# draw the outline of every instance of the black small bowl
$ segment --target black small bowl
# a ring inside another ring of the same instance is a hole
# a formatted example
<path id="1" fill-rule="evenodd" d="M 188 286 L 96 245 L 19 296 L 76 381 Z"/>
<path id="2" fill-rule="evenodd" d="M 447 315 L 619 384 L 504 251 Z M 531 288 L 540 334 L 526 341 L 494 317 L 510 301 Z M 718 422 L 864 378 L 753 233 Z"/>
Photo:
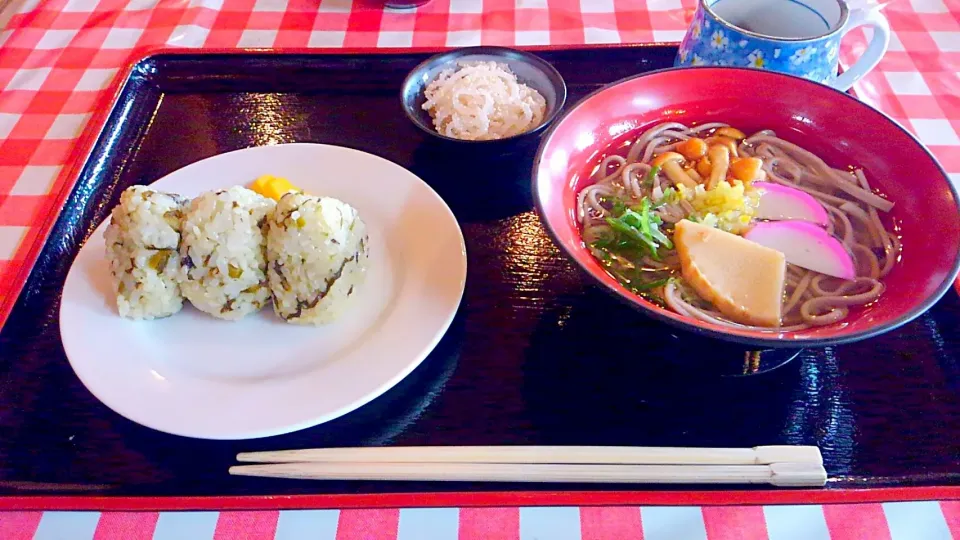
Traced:
<path id="1" fill-rule="evenodd" d="M 514 145 L 538 140 L 545 129 L 558 115 L 566 100 L 566 85 L 560 73 L 551 65 L 535 55 L 522 51 L 507 48 L 482 46 L 458 49 L 432 56 L 413 69 L 404 80 L 401 97 L 404 110 L 409 119 L 420 129 L 438 141 L 477 149 L 504 150 Z M 532 130 L 513 136 L 500 139 L 479 141 L 463 140 L 445 136 L 435 130 L 429 113 L 421 108 L 425 101 L 424 90 L 444 69 L 456 68 L 456 64 L 462 61 L 494 61 L 508 65 L 519 81 L 538 91 L 545 99 L 547 108 L 543 122 Z"/>

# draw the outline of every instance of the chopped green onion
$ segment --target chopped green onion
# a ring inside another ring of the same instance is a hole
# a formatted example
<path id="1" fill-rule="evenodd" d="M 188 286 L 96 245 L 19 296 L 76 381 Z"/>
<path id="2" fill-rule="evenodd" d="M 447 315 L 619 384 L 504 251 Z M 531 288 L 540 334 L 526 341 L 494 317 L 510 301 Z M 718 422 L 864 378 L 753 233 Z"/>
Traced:
<path id="1" fill-rule="evenodd" d="M 653 241 L 646 237 L 635 227 L 619 219 L 607 218 L 607 223 L 616 231 L 637 243 L 647 251 L 654 260 L 660 260 L 657 252 L 658 246 Z"/>
<path id="2" fill-rule="evenodd" d="M 655 182 L 655 180 L 659 173 L 661 168 L 660 166 L 653 166 L 650 170 L 646 176 L 644 183 L 644 187 L 652 188 Z"/>
<path id="3" fill-rule="evenodd" d="M 611 245 L 611 241 L 605 238 L 601 238 L 589 244 L 592 247 L 598 250 L 604 250 L 608 249 Z"/>
<path id="4" fill-rule="evenodd" d="M 641 210 L 639 215 L 640 221 L 640 227 L 643 234 L 648 237 L 651 237 L 650 214 L 650 200 L 646 197 L 641 200 Z"/>
<path id="5" fill-rule="evenodd" d="M 659 225 L 663 223 L 662 219 L 652 212 L 653 206 L 649 198 L 644 197 L 640 204 L 633 208 L 626 209 L 618 218 L 608 218 L 608 222 L 614 230 L 622 236 L 645 249 L 650 255 L 659 260 L 658 250 L 661 245 L 672 250 L 673 242 L 659 229 Z"/>
<path id="6" fill-rule="evenodd" d="M 663 222 L 660 217 L 651 213 L 651 204 L 648 198 L 644 198 L 642 204 L 643 232 L 649 237 L 668 249 L 672 249 L 674 244 L 659 230 L 658 225 Z"/>
<path id="7" fill-rule="evenodd" d="M 636 291 L 646 291 L 658 288 L 665 285 L 672 279 L 668 277 L 658 280 L 637 285 L 631 287 Z"/>
<path id="8" fill-rule="evenodd" d="M 619 219 L 623 222 L 630 226 L 635 228 L 639 228 L 639 215 L 637 211 L 631 208 L 626 210 L 620 217 Z"/>
<path id="9" fill-rule="evenodd" d="M 620 198 L 615 198 L 611 210 L 611 212 L 614 216 L 619 217 L 627 211 L 626 204 Z"/>
<path id="10" fill-rule="evenodd" d="M 673 244 L 658 228 L 654 227 L 652 230 L 652 236 L 654 240 L 655 240 L 668 249 L 673 249 Z"/>

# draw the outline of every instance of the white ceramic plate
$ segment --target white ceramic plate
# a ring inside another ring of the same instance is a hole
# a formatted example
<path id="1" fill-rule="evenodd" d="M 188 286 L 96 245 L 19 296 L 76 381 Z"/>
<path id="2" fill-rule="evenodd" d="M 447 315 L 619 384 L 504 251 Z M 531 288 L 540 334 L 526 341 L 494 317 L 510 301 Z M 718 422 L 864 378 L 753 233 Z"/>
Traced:
<path id="1" fill-rule="evenodd" d="M 193 197 L 204 191 L 248 184 L 262 173 L 283 176 L 310 194 L 336 197 L 356 207 L 369 229 L 371 256 L 366 285 L 342 320 L 320 328 L 291 325 L 276 317 L 269 308 L 238 322 L 221 321 L 188 306 L 175 316 L 156 321 L 132 321 L 118 317 L 112 293 L 101 224 L 80 251 L 71 268 L 64 287 L 60 313 L 61 338 L 70 363 L 85 386 L 112 410 L 138 423 L 168 433 L 208 439 L 238 439 L 271 436 L 313 426 L 348 413 L 387 391 L 412 371 L 429 354 L 451 323 L 463 294 L 466 272 L 466 253 L 462 234 L 453 213 L 436 193 L 414 174 L 387 160 L 352 149 L 318 144 L 291 144 L 247 149 L 223 154 L 191 164 L 153 183 L 152 188 Z"/>

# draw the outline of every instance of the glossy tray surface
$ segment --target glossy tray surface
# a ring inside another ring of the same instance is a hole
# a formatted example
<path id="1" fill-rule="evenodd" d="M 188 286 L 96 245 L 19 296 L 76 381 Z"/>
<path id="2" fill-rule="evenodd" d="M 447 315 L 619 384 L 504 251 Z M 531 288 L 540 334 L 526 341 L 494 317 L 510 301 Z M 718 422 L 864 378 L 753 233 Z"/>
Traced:
<path id="1" fill-rule="evenodd" d="M 802 351 L 791 363 L 783 352 L 761 354 L 760 365 L 744 363 L 744 349 L 685 334 L 646 318 L 588 284 L 550 241 L 531 206 L 529 187 L 533 148 L 481 161 L 432 144 L 404 117 L 399 98 L 400 81 L 427 54 L 353 55 L 203 54 L 158 54 L 139 63 L 130 76 L 0 338 L 0 494 L 239 495 L 421 491 L 623 489 L 570 486 L 300 482 L 231 478 L 225 474 L 237 451 L 324 446 L 518 444 L 722 446 L 813 444 L 821 446 L 831 478 L 827 488 L 953 485 L 960 483 L 960 366 L 960 300 L 952 290 L 925 316 L 888 335 L 851 345 Z M 288 142 L 323 142 L 357 148 L 400 163 L 431 184 L 452 208 L 463 228 L 469 260 L 466 291 L 458 316 L 438 348 L 408 379 L 374 402 L 334 422 L 286 436 L 246 442 L 197 441 L 163 434 L 133 424 L 104 407 L 79 383 L 64 357 L 57 322 L 59 292 L 74 254 L 129 184 L 151 182 L 193 161 L 238 148 Z M 557 67 L 569 85 L 568 106 L 599 86 L 635 73 L 671 66 L 676 48 L 648 47 L 538 52 Z"/>

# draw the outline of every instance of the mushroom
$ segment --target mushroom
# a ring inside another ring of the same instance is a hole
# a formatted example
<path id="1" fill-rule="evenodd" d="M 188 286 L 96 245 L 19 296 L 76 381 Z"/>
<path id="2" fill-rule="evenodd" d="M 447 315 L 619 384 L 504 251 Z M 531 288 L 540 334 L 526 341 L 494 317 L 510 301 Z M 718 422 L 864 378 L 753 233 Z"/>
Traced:
<path id="1" fill-rule="evenodd" d="M 741 131 L 737 129 L 730 126 L 725 126 L 715 130 L 714 135 L 726 137 L 737 141 L 745 139 L 746 135 Z"/>
<path id="2" fill-rule="evenodd" d="M 745 182 L 756 180 L 761 170 L 763 163 L 761 159 L 753 157 L 734 159 L 730 165 L 730 172 L 735 179 Z"/>
<path id="3" fill-rule="evenodd" d="M 730 161 L 730 151 L 726 146 L 718 145 L 714 145 L 709 147 L 707 156 L 712 165 L 708 181 L 705 187 L 708 190 L 715 188 L 719 182 L 725 179 Z"/>
<path id="4" fill-rule="evenodd" d="M 703 177 L 692 167 L 689 167 L 684 169 L 687 175 L 692 179 L 698 184 L 702 184 L 704 181 Z"/>
<path id="5" fill-rule="evenodd" d="M 696 162 L 695 168 L 696 172 L 702 177 L 709 177 L 711 170 L 712 166 L 709 159 L 706 156 Z"/>
<path id="6" fill-rule="evenodd" d="M 739 157 L 736 140 L 725 136 L 714 136 L 709 138 L 705 141 L 709 146 L 720 145 L 726 147 L 728 150 L 730 155 L 734 157 Z"/>
<path id="7" fill-rule="evenodd" d="M 655 157 L 652 162 L 652 166 L 661 168 L 674 185 L 678 185 L 682 184 L 687 187 L 694 188 L 697 184 L 682 168 L 680 164 L 684 162 L 684 158 L 681 154 L 674 152 L 666 152 Z"/>
<path id="8" fill-rule="evenodd" d="M 704 156 L 707 151 L 707 143 L 702 139 L 693 137 L 678 144 L 676 150 L 688 160 L 695 160 Z"/>

